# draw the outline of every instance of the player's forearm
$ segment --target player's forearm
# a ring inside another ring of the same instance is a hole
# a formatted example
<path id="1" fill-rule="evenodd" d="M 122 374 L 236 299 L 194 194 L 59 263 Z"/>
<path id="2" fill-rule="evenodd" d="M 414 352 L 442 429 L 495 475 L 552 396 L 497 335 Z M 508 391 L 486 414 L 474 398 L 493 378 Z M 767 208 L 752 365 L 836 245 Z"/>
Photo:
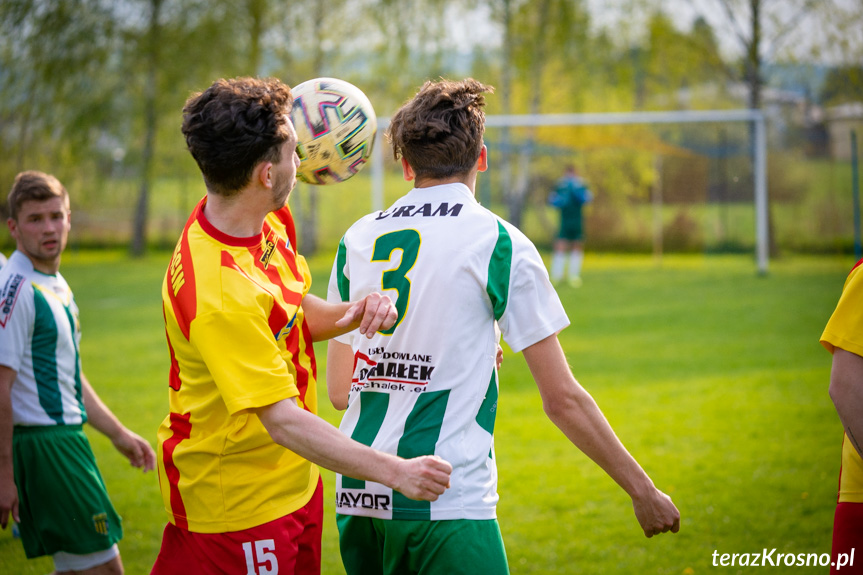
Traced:
<path id="1" fill-rule="evenodd" d="M 342 318 L 351 306 L 351 302 L 339 303 L 331 303 L 313 295 L 306 295 L 303 299 L 302 305 L 306 322 L 309 328 L 313 341 L 323 341 L 349 332 L 357 328 L 361 324 L 359 319 L 346 326 L 336 326 L 336 322 Z"/>
<path id="2" fill-rule="evenodd" d="M 596 463 L 634 499 L 645 496 L 653 490 L 653 482 L 625 448 L 592 397 L 574 378 L 556 336 L 552 336 L 525 349 L 525 358 L 540 391 L 545 411 L 549 418 L 565 435 L 572 443 Z"/>
<path id="3" fill-rule="evenodd" d="M 310 461 L 332 471 L 357 479 L 377 482 L 396 489 L 399 484 L 400 465 L 403 460 L 395 456 L 377 451 L 357 442 L 343 434 L 336 428 L 324 420 L 298 407 L 290 400 L 285 400 L 261 409 L 257 412 L 262 422 L 274 441 Z"/>
<path id="4" fill-rule="evenodd" d="M 13 425 L 11 402 L 8 397 L 0 397 L 0 481 L 13 481 L 13 464 L 12 449 Z"/>
<path id="5" fill-rule="evenodd" d="M 549 418 L 566 436 L 574 445 L 604 470 L 631 498 L 636 499 L 647 496 L 654 488 L 652 481 L 623 445 L 591 396 L 579 386 L 579 390 L 567 397 L 558 397 L 550 401 L 544 401 L 544 408 Z"/>
<path id="6" fill-rule="evenodd" d="M 16 372 L 5 366 L 0 366 L 0 527 L 5 528 L 7 524 L 9 511 L 13 512 L 13 519 L 17 519 L 15 507 L 17 499 L 17 492 L 14 480 L 14 468 L 12 452 L 13 422 L 11 395 L 11 388 L 15 378 Z"/>
<path id="7" fill-rule="evenodd" d="M 86 377 L 82 375 L 82 389 L 85 407 L 87 414 L 87 420 L 90 425 L 98 431 L 114 441 L 123 433 L 125 429 L 118 419 L 102 401 L 89 382 Z"/>
<path id="8" fill-rule="evenodd" d="M 11 392 L 12 387 L 17 373 L 9 367 L 0 365 L 0 475 L 6 470 L 11 474 L 12 466 L 12 454 L 13 418 Z"/>
<path id="9" fill-rule="evenodd" d="M 829 393 L 848 437 L 859 454 L 863 457 L 863 357 L 837 347 L 834 351 Z"/>
<path id="10" fill-rule="evenodd" d="M 11 405 L 4 405 L 4 401 L 0 399 L 0 495 L 7 490 L 14 491 L 14 467 L 12 449 L 13 423 L 12 420 Z M 5 520 L 5 516 L 0 516 L 0 520 Z"/>

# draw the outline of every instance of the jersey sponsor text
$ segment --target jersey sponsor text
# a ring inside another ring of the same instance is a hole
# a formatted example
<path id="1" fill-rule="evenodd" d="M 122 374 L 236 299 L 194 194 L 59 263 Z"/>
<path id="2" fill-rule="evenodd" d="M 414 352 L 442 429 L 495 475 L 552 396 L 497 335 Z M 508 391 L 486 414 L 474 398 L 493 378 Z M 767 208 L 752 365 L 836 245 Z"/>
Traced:
<path id="1" fill-rule="evenodd" d="M 11 314 L 21 286 L 24 282 L 25 276 L 18 274 L 13 274 L 7 281 L 0 292 L 0 327 L 5 327 L 9 317 Z"/>
<path id="2" fill-rule="evenodd" d="M 396 218 L 403 217 L 412 217 L 419 216 L 424 217 L 447 216 L 458 216 L 463 206 L 461 203 L 456 203 L 450 208 L 447 202 L 442 202 L 436 205 L 429 203 L 423 204 L 419 206 L 413 205 L 406 205 L 398 206 L 392 209 L 381 212 L 375 219 L 380 220 L 390 217 Z"/>
<path id="3" fill-rule="evenodd" d="M 390 511 L 391 501 L 390 495 L 384 494 L 379 494 L 350 489 L 341 489 L 337 495 L 336 508 L 357 508 L 374 509 L 386 511 Z"/>

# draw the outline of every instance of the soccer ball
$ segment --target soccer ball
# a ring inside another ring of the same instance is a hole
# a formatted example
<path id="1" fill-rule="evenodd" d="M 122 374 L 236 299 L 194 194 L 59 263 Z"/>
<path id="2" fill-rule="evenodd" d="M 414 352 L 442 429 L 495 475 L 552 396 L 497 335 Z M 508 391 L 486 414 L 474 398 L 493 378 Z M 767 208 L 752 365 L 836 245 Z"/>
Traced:
<path id="1" fill-rule="evenodd" d="M 297 174 L 298 180 L 315 185 L 332 184 L 344 181 L 356 174 L 369 161 L 377 127 L 376 115 L 368 98 L 359 88 L 345 81 L 333 78 L 318 78 L 301 83 L 292 89 L 294 99 L 291 117 L 298 136 L 297 152 L 301 161 Z"/>

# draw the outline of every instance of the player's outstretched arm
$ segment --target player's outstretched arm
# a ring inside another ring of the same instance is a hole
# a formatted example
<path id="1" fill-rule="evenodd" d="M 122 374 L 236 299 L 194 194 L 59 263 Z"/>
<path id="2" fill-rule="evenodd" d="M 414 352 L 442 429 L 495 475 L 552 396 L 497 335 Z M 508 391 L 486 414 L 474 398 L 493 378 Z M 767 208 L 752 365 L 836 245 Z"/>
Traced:
<path id="1" fill-rule="evenodd" d="M 656 488 L 649 477 L 622 444 L 592 397 L 575 379 L 571 372 L 556 335 L 553 335 L 525 349 L 523 353 L 540 392 L 546 414 L 571 442 L 595 462 L 630 495 L 636 516 L 647 538 L 667 531 L 678 532 L 680 515 L 670 498 Z"/>
<path id="2" fill-rule="evenodd" d="M 298 407 L 293 399 L 286 399 L 257 410 L 257 414 L 273 440 L 301 456 L 325 468 L 357 479 L 372 481 L 386 485 L 412 499 L 434 501 L 448 488 L 452 466 L 438 456 L 424 456 L 411 459 L 406 459 L 380 452 L 353 440 L 319 417 Z"/>
<path id="3" fill-rule="evenodd" d="M 149 442 L 125 427 L 102 401 L 86 378 L 82 373 L 82 384 L 84 401 L 89 423 L 96 429 L 108 437 L 116 449 L 127 458 L 134 467 L 141 468 L 144 472 L 154 470 L 156 463 L 155 453 Z"/>
<path id="4" fill-rule="evenodd" d="M 11 389 L 17 373 L 9 367 L 0 365 L 0 527 L 5 529 L 8 524 L 10 514 L 14 521 L 19 522 L 18 506 L 19 502 L 17 489 L 15 484 L 12 451 L 13 422 L 11 398 Z"/>
<path id="5" fill-rule="evenodd" d="M 846 433 L 857 451 L 863 458 L 863 357 L 849 351 L 836 347 L 834 349 L 830 380 L 829 393 Z"/>
<path id="6" fill-rule="evenodd" d="M 313 295 L 306 295 L 303 299 L 302 305 L 308 325 L 314 341 L 323 341 L 354 330 L 358 328 L 360 333 L 370 338 L 379 330 L 388 328 L 395 324 L 397 313 L 395 306 L 388 296 L 378 293 L 372 293 L 355 302 L 331 303 Z"/>

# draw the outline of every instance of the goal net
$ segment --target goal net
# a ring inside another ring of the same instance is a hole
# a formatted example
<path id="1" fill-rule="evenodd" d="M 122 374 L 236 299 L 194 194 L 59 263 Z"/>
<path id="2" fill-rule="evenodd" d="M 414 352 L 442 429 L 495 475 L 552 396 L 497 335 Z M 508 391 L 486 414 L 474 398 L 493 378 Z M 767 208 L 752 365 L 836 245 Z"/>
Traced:
<path id="1" fill-rule="evenodd" d="M 477 198 L 489 208 L 519 226 L 538 246 L 550 247 L 558 226 L 557 213 L 545 201 L 567 164 L 575 165 L 593 193 L 594 200 L 585 210 L 585 226 L 588 249 L 654 253 L 658 257 L 668 251 L 753 252 L 760 274 L 768 270 L 766 139 L 764 118 L 758 110 L 725 110 L 719 111 L 650 112 L 618 114 L 566 114 L 523 116 L 487 116 L 486 140 L 491 168 L 477 179 Z M 385 200 L 384 167 L 389 161 L 381 135 L 388 122 L 383 117 L 371 170 L 373 209 L 382 209 Z"/>

